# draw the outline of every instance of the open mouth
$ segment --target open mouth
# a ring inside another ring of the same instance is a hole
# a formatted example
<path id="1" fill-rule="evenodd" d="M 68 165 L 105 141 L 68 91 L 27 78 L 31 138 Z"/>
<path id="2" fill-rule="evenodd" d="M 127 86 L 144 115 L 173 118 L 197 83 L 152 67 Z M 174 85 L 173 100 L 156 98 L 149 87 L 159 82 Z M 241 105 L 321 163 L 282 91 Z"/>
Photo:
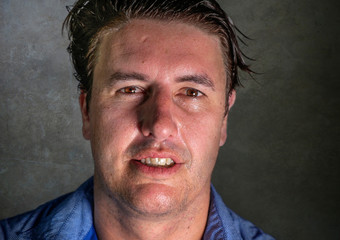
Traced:
<path id="1" fill-rule="evenodd" d="M 140 162 L 145 165 L 153 167 L 163 167 L 167 168 L 171 167 L 175 165 L 175 162 L 170 158 L 143 158 L 145 159 L 141 159 Z"/>

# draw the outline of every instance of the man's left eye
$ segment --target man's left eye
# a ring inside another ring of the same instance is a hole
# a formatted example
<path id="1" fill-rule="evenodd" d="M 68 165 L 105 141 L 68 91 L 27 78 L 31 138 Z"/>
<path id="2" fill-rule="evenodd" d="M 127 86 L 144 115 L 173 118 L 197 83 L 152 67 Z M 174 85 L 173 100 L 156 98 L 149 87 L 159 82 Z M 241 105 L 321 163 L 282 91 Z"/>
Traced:
<path id="1" fill-rule="evenodd" d="M 129 86 L 119 89 L 119 92 L 127 94 L 130 94 L 139 93 L 143 91 L 139 88 L 135 86 Z"/>
<path id="2" fill-rule="evenodd" d="M 204 94 L 200 91 L 196 89 L 191 88 L 187 88 L 189 89 L 186 89 L 185 94 L 190 97 L 198 97 Z"/>

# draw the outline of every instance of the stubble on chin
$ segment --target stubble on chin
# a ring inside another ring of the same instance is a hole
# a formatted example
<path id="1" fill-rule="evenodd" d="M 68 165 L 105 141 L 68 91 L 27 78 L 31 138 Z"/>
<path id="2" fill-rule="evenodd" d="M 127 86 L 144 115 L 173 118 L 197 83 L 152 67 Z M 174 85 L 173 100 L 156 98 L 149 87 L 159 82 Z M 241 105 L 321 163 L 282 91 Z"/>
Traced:
<path id="1" fill-rule="evenodd" d="M 116 185 L 112 186 L 105 191 L 110 199 L 120 211 L 129 216 L 148 219 L 158 218 L 157 219 L 168 217 L 174 217 L 184 210 L 187 203 L 187 196 L 178 196 L 178 192 L 174 189 L 168 186 L 164 186 L 155 184 L 133 184 Z"/>

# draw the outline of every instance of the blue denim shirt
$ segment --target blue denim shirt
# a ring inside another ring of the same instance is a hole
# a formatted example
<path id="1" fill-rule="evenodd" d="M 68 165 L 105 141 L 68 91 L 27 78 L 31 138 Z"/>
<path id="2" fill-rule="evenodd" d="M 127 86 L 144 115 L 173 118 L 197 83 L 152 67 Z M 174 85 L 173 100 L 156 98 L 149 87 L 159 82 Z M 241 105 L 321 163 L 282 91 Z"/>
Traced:
<path id="1" fill-rule="evenodd" d="M 0 221 L 0 239 L 22 240 L 26 239 L 43 240 L 95 240 L 97 239 L 93 224 L 93 178 L 91 178 L 84 183 L 74 192 L 65 195 L 44 204 L 32 211 L 7 219 Z M 211 186 L 211 197 L 210 206 L 207 224 L 203 238 L 203 240 L 271 240 L 275 239 L 264 233 L 258 228 L 248 221 L 241 218 L 225 206 L 221 198 L 218 194 L 213 186 Z"/>

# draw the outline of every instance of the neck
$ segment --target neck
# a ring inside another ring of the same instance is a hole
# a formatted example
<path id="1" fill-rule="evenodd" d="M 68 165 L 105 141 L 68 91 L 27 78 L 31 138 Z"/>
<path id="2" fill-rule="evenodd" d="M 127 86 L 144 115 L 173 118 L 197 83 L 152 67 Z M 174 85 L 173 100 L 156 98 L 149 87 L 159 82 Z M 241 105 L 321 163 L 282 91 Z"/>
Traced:
<path id="1" fill-rule="evenodd" d="M 170 239 L 183 240 L 193 239 L 197 240 L 202 238 L 206 224 L 208 216 L 210 197 L 210 185 L 207 191 L 188 205 L 189 206 L 179 213 L 173 214 L 174 215 L 169 214 L 165 216 L 146 216 L 140 214 L 128 207 L 124 206 L 118 200 L 108 196 L 103 192 L 97 188 L 95 183 L 94 194 L 94 216 L 95 228 L 99 239 L 104 240 L 118 240 L 122 239 L 141 240 L 163 239 L 166 240 Z"/>

